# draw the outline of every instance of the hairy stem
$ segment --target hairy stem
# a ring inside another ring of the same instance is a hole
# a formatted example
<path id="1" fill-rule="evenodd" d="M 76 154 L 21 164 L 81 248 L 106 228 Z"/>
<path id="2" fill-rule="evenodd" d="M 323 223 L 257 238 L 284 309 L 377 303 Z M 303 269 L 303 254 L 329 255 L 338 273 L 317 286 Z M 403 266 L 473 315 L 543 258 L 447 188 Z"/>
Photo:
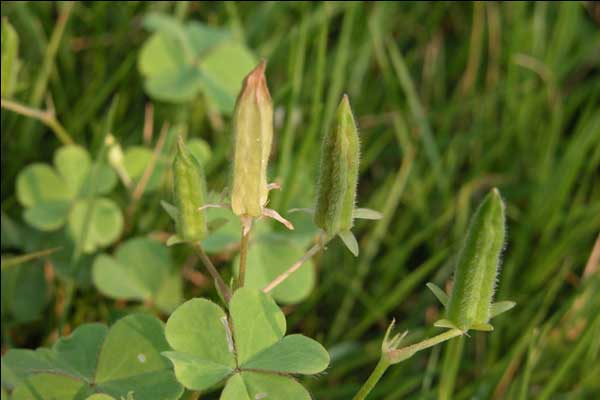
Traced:
<path id="1" fill-rule="evenodd" d="M 238 273 L 238 287 L 240 288 L 244 286 L 245 280 L 247 260 L 248 247 L 248 243 L 249 239 L 250 229 L 242 228 L 242 234 L 240 248 L 239 275 Z"/>
<path id="2" fill-rule="evenodd" d="M 194 242 L 193 247 L 200 259 L 203 263 L 207 269 L 209 273 L 214 280 L 217 290 L 226 303 L 228 303 L 231 297 L 231 293 L 229 287 L 225 283 L 212 262 L 203 249 L 199 242 Z"/>
<path id="3" fill-rule="evenodd" d="M 393 360 L 398 360 L 397 362 L 403 361 L 413 355 L 417 352 L 428 348 L 463 334 L 463 331 L 456 329 L 451 329 L 445 332 L 428 339 L 422 341 L 415 344 L 398 349 L 389 351 L 388 356 Z"/>
<path id="4" fill-rule="evenodd" d="M 361 400 L 365 399 L 378 382 L 388 368 L 391 364 L 383 355 L 379 361 L 375 368 L 367 380 L 360 389 L 358 393 L 353 397 L 353 400 Z"/>
<path id="5" fill-rule="evenodd" d="M 373 371 L 367 380 L 360 389 L 352 400 L 361 400 L 365 399 L 375 386 L 390 365 L 399 363 L 411 357 L 417 352 L 428 348 L 463 334 L 462 330 L 456 329 L 451 329 L 443 333 L 409 346 L 398 349 L 387 350 L 383 352 L 381 358 Z"/>
<path id="6" fill-rule="evenodd" d="M 283 282 L 303 265 L 307 261 L 311 258 L 317 253 L 324 247 L 324 243 L 319 240 L 319 242 L 312 246 L 301 258 L 285 271 L 278 276 L 262 289 L 264 293 L 268 293 Z"/>

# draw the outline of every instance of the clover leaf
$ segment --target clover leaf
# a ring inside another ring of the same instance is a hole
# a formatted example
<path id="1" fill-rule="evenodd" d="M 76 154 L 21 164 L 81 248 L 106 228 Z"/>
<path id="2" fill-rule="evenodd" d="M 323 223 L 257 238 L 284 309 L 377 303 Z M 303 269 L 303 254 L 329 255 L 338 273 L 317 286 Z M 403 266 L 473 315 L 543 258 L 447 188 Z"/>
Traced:
<path id="1" fill-rule="evenodd" d="M 138 300 L 154 303 L 161 311 L 170 312 L 182 301 L 182 283 L 180 275 L 175 269 L 171 260 L 168 248 L 156 241 L 144 238 L 133 238 L 120 245 L 116 251 L 114 257 L 103 253 L 97 257 L 93 265 L 92 272 L 93 281 L 98 290 L 107 296 L 117 299 Z"/>
<path id="2" fill-rule="evenodd" d="M 229 114 L 233 111 L 235 100 L 243 79 L 256 63 L 255 57 L 245 45 L 234 40 L 228 31 L 208 26 L 194 20 L 184 25 L 173 17 L 161 14 L 151 13 L 144 18 L 144 26 L 155 33 L 145 42 L 141 50 L 138 62 L 139 70 L 145 78 L 145 89 L 150 96 L 158 100 L 177 103 L 190 101 L 201 91 L 222 113 Z"/>
<path id="3" fill-rule="evenodd" d="M 31 261 L 12 268 L 2 269 L 1 274 L 1 309 L 2 321 L 6 321 L 10 316 L 13 321 L 18 323 L 23 322 L 29 322 L 41 317 L 50 297 L 48 291 L 48 286 L 44 274 L 44 270 L 40 261 Z"/>
<path id="4" fill-rule="evenodd" d="M 113 171 L 104 163 L 93 165 L 88 152 L 80 146 L 68 145 L 57 149 L 54 158 L 55 169 L 43 163 L 37 163 L 27 166 L 17 177 L 16 191 L 18 200 L 25 208 L 23 218 L 31 226 L 43 231 L 55 231 L 67 225 L 67 230 L 74 242 L 79 243 L 85 252 L 90 253 L 101 247 L 111 244 L 119 237 L 123 226 L 123 218 L 119 208 L 112 200 L 99 196 L 110 192 L 116 184 L 116 177 Z"/>
<path id="5" fill-rule="evenodd" d="M 160 353 L 168 349 L 164 336 L 162 323 L 157 319 L 148 315 L 134 314 L 121 319 L 109 329 L 103 324 L 93 323 L 80 326 L 70 336 L 59 339 L 51 349 L 41 348 L 35 351 L 18 349 L 10 349 L 3 358 L 3 369 L 7 368 L 16 381 L 10 383 L 14 388 L 12 395 L 12 400 L 39 399 L 83 400 L 96 393 L 103 394 L 119 399 L 133 397 L 137 399 L 154 400 L 166 400 L 177 399 L 183 394 L 183 389 L 175 378 L 168 362 Z"/>
<path id="6" fill-rule="evenodd" d="M 318 342 L 299 334 L 284 336 L 286 329 L 285 317 L 272 298 L 260 291 L 244 287 L 236 291 L 229 302 L 229 317 L 217 304 L 205 299 L 192 299 L 180 306 L 167 321 L 165 332 L 167 340 L 174 350 L 162 353 L 173 362 L 176 377 L 186 388 L 202 391 L 225 380 L 225 387 L 221 395 L 222 400 L 240 400 L 262 398 L 297 400 L 310 399 L 310 395 L 302 385 L 291 377 L 295 374 L 315 374 L 324 370 L 329 364 L 329 354 Z"/>

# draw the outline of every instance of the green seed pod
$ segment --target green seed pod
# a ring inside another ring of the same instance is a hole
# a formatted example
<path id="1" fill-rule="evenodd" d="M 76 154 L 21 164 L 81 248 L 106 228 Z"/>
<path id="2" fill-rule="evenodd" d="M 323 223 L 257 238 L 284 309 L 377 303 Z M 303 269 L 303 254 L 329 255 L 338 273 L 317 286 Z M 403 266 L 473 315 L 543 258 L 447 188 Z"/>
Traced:
<path id="1" fill-rule="evenodd" d="M 342 231 L 346 231 L 352 228 L 359 169 L 359 158 L 360 146 L 357 128 L 352 113 L 348 98 L 345 94 L 336 112 L 336 126 L 326 134 L 322 144 L 320 168 L 317 190 L 317 197 L 314 220 L 316 225 L 321 228 L 330 235 L 334 235 Z"/>
<path id="2" fill-rule="evenodd" d="M 498 190 L 494 188 L 484 199 L 472 218 L 463 247 L 460 253 L 455 272 L 453 289 L 448 303 L 447 318 L 454 326 L 465 331 L 472 328 L 485 329 L 490 319 L 495 283 L 500 264 L 500 258 L 505 238 L 505 221 L 504 204 Z"/>
<path id="3" fill-rule="evenodd" d="M 232 199 L 231 198 L 233 212 L 240 216 L 258 217 L 262 215 L 262 210 L 268 201 L 267 169 L 271 148 L 273 133 L 273 107 L 264 72 L 267 64 L 263 60 L 244 80 L 242 90 L 237 100 L 234 116 L 235 147 Z"/>
<path id="4" fill-rule="evenodd" d="M 204 205 L 206 196 L 206 186 L 204 174 L 201 165 L 186 147 L 181 136 L 178 139 L 178 150 L 173 163 L 174 179 L 174 198 L 175 204 L 179 212 L 177 223 L 178 234 L 184 241 L 198 241 L 204 239 L 207 233 L 207 227 L 204 212 L 198 209 Z"/>

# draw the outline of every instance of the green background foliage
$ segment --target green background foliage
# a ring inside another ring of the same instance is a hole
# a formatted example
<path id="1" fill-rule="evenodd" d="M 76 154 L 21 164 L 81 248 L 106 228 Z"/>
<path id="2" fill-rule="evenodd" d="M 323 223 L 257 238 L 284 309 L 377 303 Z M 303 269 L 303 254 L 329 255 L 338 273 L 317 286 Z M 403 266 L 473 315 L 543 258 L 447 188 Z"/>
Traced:
<path id="1" fill-rule="evenodd" d="M 259 58 L 268 59 L 267 77 L 275 105 L 275 136 L 269 174 L 284 190 L 272 192 L 269 205 L 294 221 L 297 230 L 289 234 L 266 220 L 258 221 L 250 244 L 248 284 L 262 284 L 273 272 L 290 264 L 289 253 L 306 249 L 315 235 L 310 216 L 286 213 L 291 208 L 314 207 L 319 147 L 344 92 L 349 96 L 361 139 L 361 158 L 357 205 L 381 211 L 385 217 L 378 221 L 357 221 L 353 229 L 361 248 L 355 259 L 337 238 L 303 270 L 298 282 L 275 296 L 284 306 L 289 334 L 301 333 L 322 343 L 332 355 L 327 374 L 298 380 L 318 399 L 351 398 L 379 358 L 381 337 L 392 317 L 412 341 L 440 332 L 433 324 L 444 312 L 424 284 L 431 280 L 446 290 L 470 215 L 488 189 L 498 186 L 507 205 L 507 241 L 495 298 L 519 303 L 513 310 L 493 320 L 495 331 L 453 340 L 391 368 L 371 394 L 371 399 L 564 399 L 594 398 L 600 391 L 599 260 L 592 253 L 600 228 L 600 10 L 593 2 L 443 3 L 272 2 L 256 3 L 192 2 L 2 2 L 2 87 L 1 144 L 2 258 L 58 247 L 53 254 L 2 271 L 2 349 L 49 347 L 85 322 L 104 322 L 115 330 L 118 319 L 138 311 L 166 321 L 172 309 L 183 300 L 201 296 L 219 301 L 211 281 L 186 245 L 158 249 L 174 231 L 173 223 L 160 206 L 160 200 L 172 201 L 170 168 L 177 134 L 184 135 L 205 167 L 211 203 L 228 203 L 233 138 L 230 113 L 242 78 Z M 208 209 L 208 220 L 231 220 L 203 242 L 207 251 L 228 282 L 235 269 L 240 227 L 227 209 Z M 158 252 L 151 262 L 123 251 L 133 244 Z M 125 278 L 114 288 L 102 275 L 104 262 Z M 2 393 L 20 378 L 3 366 Z M 246 376 L 253 388 L 262 388 L 260 377 Z M 278 255 L 289 239 L 298 249 Z M 29 107 L 16 113 L 6 101 Z M 232 383 L 229 395 L 235 397 L 239 383 Z M 215 389 L 202 398 L 219 398 Z M 105 144 L 109 132 L 116 142 Z"/>

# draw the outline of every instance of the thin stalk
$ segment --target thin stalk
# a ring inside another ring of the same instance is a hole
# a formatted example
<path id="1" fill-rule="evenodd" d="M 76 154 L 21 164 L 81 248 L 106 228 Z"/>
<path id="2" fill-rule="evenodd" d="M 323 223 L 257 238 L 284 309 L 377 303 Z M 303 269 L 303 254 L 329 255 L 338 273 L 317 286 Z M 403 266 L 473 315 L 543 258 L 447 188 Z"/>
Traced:
<path id="1" fill-rule="evenodd" d="M 249 239 L 250 229 L 242 228 L 242 233 L 240 247 L 240 258 L 239 265 L 238 284 L 238 288 L 244 287 L 245 279 L 247 262 L 248 244 Z"/>
<path id="2" fill-rule="evenodd" d="M 375 386 L 391 364 L 389 360 L 382 356 L 379 361 L 375 368 L 367 380 L 360 389 L 358 393 L 353 397 L 353 400 L 361 400 L 365 399 Z"/>
<path id="3" fill-rule="evenodd" d="M 399 363 L 411 357 L 417 352 L 434 346 L 438 344 L 463 334 L 462 330 L 456 329 L 452 329 L 433 337 L 414 344 L 399 349 L 395 349 L 384 351 L 379 361 L 374 370 L 355 396 L 352 400 L 361 400 L 365 399 L 375 386 L 383 375 L 389 366 Z"/>
<path id="4" fill-rule="evenodd" d="M 226 303 L 229 303 L 231 296 L 230 290 L 223 280 L 221 276 L 212 262 L 203 249 L 199 242 L 194 242 L 192 245 L 197 254 L 207 269 L 209 273 L 214 280 L 217 290 Z"/>
<path id="5" fill-rule="evenodd" d="M 55 135 L 63 144 L 68 145 L 76 143 L 69 134 L 56 118 L 53 112 L 48 110 L 43 110 L 32 108 L 16 102 L 4 99 L 1 99 L 1 107 L 19 114 L 38 120 L 52 130 Z"/>
<path id="6" fill-rule="evenodd" d="M 296 262 L 285 271 L 271 281 L 268 285 L 263 288 L 263 293 L 269 293 L 275 288 L 287 279 L 291 275 L 296 271 L 306 262 L 316 254 L 322 249 L 324 248 L 325 243 L 321 243 L 319 239 L 319 242 L 314 245 Z"/>
<path id="7" fill-rule="evenodd" d="M 441 343 L 453 338 L 463 335 L 463 331 L 456 329 L 451 329 L 447 331 L 428 339 L 422 341 L 415 344 L 398 349 L 389 351 L 388 354 L 392 360 L 396 359 L 401 361 L 407 358 L 402 358 L 409 355 L 409 357 L 413 355 L 417 352 L 423 350 Z"/>

